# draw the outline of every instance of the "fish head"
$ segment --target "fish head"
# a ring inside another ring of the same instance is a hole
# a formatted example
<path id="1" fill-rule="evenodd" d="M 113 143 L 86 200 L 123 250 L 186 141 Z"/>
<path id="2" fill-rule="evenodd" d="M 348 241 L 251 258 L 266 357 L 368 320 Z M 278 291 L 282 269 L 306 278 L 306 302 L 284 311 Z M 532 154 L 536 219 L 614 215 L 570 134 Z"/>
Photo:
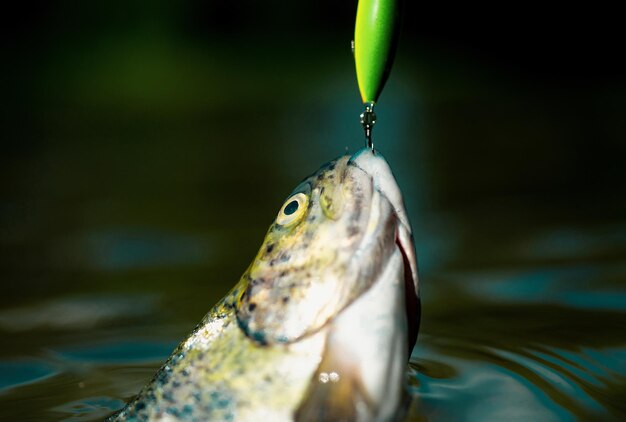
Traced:
<path id="1" fill-rule="evenodd" d="M 417 266 L 410 227 L 399 188 L 386 161 L 380 154 L 369 149 L 363 149 L 351 156 L 346 155 L 328 163 L 298 185 L 285 201 L 271 226 L 257 255 L 243 277 L 246 286 L 236 305 L 237 322 L 247 336 L 260 344 L 291 343 L 318 331 L 376 282 L 392 253 L 399 247 L 404 257 L 404 271 L 408 294 L 418 299 Z"/>

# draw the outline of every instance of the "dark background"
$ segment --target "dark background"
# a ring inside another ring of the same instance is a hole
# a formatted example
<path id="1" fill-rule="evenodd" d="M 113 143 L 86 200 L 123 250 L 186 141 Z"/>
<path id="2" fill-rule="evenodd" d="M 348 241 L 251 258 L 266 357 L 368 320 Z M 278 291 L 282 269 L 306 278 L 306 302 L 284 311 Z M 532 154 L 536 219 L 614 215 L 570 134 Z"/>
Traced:
<path id="1" fill-rule="evenodd" d="M 539 4 L 494 7 L 489 5 L 442 6 L 406 2 L 397 69 L 419 90 L 420 101 L 429 105 L 425 119 L 429 135 L 420 142 L 429 144 L 436 164 L 437 202 L 446 205 L 485 194 L 521 193 L 550 195 L 609 194 L 623 193 L 625 71 L 619 14 L 608 6 L 580 7 Z M 317 1 L 308 3 L 260 2 L 114 2 L 90 3 L 66 1 L 36 6 L 22 5 L 5 14 L 3 41 L 5 52 L 5 153 L 2 160 L 14 161 L 39 151 L 54 129 L 46 126 L 46 119 L 88 126 L 78 113 L 105 114 L 115 126 L 109 131 L 123 130 L 114 113 L 140 112 L 142 116 L 186 110 L 209 118 L 209 107 L 220 110 L 257 102 L 298 101 L 297 95 L 305 91 L 318 92 L 326 88 L 320 81 L 327 74 L 325 63 L 348 73 L 352 64 L 345 54 L 352 35 L 356 2 Z M 145 68 L 128 60 L 137 51 L 146 55 Z M 355 89 L 354 83 L 344 88 L 348 97 Z M 211 94 L 212 82 L 224 91 Z M 311 95 L 299 102 L 323 100 Z M 64 114 L 55 119 L 50 113 Z"/>
<path id="2" fill-rule="evenodd" d="M 242 249 L 219 261 L 232 263 L 231 280 L 245 266 L 282 198 L 294 182 L 346 148 L 357 149 L 361 141 L 357 118 L 360 108 L 349 45 L 357 2 L 92 2 L 68 1 L 39 5 L 21 4 L 5 14 L 3 29 L 3 152 L 0 159 L 1 268 L 8 303 L 83 284 L 81 272 L 91 265 L 81 239 L 93 231 L 172 229 L 188 233 L 223 232 L 224 241 L 242 242 Z M 626 80 L 618 12 L 607 7 L 580 8 L 537 4 L 493 7 L 485 5 L 443 6 L 407 2 L 397 58 L 388 86 L 380 99 L 375 141 L 396 170 L 418 233 L 418 251 L 429 257 L 437 251 L 419 240 L 420 230 L 461 230 L 463 241 L 495 246 L 494 253 L 466 259 L 496 262 L 499 245 L 529 224 L 591 224 L 624 220 L 626 125 Z M 491 221 L 477 230 L 467 223 L 462 230 L 444 220 L 450 212 L 456 221 Z M 176 248 L 158 236 L 145 242 L 162 242 L 166 256 Z M 55 272 L 68 273 L 53 282 Z"/>

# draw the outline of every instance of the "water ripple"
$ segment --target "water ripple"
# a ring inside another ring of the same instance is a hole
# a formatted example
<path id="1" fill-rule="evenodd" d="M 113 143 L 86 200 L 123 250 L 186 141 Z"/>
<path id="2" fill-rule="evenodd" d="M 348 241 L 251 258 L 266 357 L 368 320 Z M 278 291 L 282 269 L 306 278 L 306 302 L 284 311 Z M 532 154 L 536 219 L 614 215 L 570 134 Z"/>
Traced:
<path id="1" fill-rule="evenodd" d="M 620 347 L 614 348 L 569 350 L 557 348 L 520 349 L 514 350 L 466 343 L 455 339 L 433 338 L 425 335 L 420 346 L 412 356 L 409 379 L 410 391 L 413 397 L 409 420 L 420 420 L 424 418 L 438 420 L 548 420 L 605 419 L 614 416 L 612 410 L 619 412 L 611 401 L 610 392 L 613 387 L 607 380 L 618 383 L 626 374 L 626 350 Z"/>
<path id="2" fill-rule="evenodd" d="M 6 361 L 0 362 L 0 392 L 12 388 L 42 381 L 57 374 L 58 370 L 55 366 L 40 360 L 21 360 L 17 361 Z"/>

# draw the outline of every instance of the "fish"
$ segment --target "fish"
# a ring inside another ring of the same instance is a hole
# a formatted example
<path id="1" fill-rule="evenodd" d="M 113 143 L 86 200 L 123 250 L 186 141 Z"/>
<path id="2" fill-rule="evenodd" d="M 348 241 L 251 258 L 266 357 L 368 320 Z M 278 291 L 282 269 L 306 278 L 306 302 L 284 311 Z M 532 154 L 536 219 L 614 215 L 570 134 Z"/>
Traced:
<path id="1" fill-rule="evenodd" d="M 417 262 L 412 231 L 405 208 L 402 194 L 387 162 L 380 152 L 364 148 L 351 155 L 345 155 L 329 162 L 299 184 L 287 198 L 273 221 L 257 254 L 236 285 L 209 312 L 173 353 L 148 384 L 121 410 L 109 417 L 108 421 L 388 421 L 401 418 L 407 396 L 405 384 L 407 362 L 417 338 L 421 311 Z"/>

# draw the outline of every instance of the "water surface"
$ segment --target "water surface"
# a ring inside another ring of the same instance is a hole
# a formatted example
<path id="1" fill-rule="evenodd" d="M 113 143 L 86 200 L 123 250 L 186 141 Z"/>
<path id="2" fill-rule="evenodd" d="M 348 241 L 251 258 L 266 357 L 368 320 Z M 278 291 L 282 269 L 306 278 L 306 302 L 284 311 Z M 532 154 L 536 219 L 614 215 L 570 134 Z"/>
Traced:
<path id="1" fill-rule="evenodd" d="M 564 248 L 561 256 L 529 253 L 552 243 L 565 227 L 526 227 L 524 237 L 503 239 L 501 247 L 511 249 L 493 264 L 463 262 L 465 247 L 452 239 L 443 243 L 457 246 L 446 254 L 449 263 L 436 265 L 425 262 L 422 277 L 424 311 L 420 336 L 409 365 L 409 389 L 412 399 L 408 420 L 568 420 L 617 419 L 624 415 L 624 387 L 626 379 L 626 344 L 623 337 L 626 324 L 626 292 L 621 288 L 626 266 L 615 254 L 626 242 L 622 225 L 566 230 L 583 246 Z M 228 283 L 212 285 L 219 272 L 208 265 L 178 273 L 178 277 L 205 280 L 184 285 L 162 273 L 158 246 L 143 250 L 141 236 L 166 242 L 176 235 L 136 234 L 124 247 L 142 255 L 135 264 L 142 269 L 109 268 L 110 263 L 96 263 L 96 272 L 125 272 L 121 292 L 66 292 L 0 310 L 0 326 L 12 346 L 4 348 L 0 365 L 0 396 L 4 417 L 15 420 L 97 420 L 117 409 L 141 387 L 208 308 L 228 287 Z M 597 242 L 596 232 L 614 232 L 613 240 Z M 181 235 L 174 245 L 190 242 L 202 251 L 202 245 Z M 475 221 L 467 230 L 479 231 L 484 222 Z M 418 245 L 429 245 L 428 235 L 418 239 Z M 127 242 L 124 235 L 118 241 Z"/>

